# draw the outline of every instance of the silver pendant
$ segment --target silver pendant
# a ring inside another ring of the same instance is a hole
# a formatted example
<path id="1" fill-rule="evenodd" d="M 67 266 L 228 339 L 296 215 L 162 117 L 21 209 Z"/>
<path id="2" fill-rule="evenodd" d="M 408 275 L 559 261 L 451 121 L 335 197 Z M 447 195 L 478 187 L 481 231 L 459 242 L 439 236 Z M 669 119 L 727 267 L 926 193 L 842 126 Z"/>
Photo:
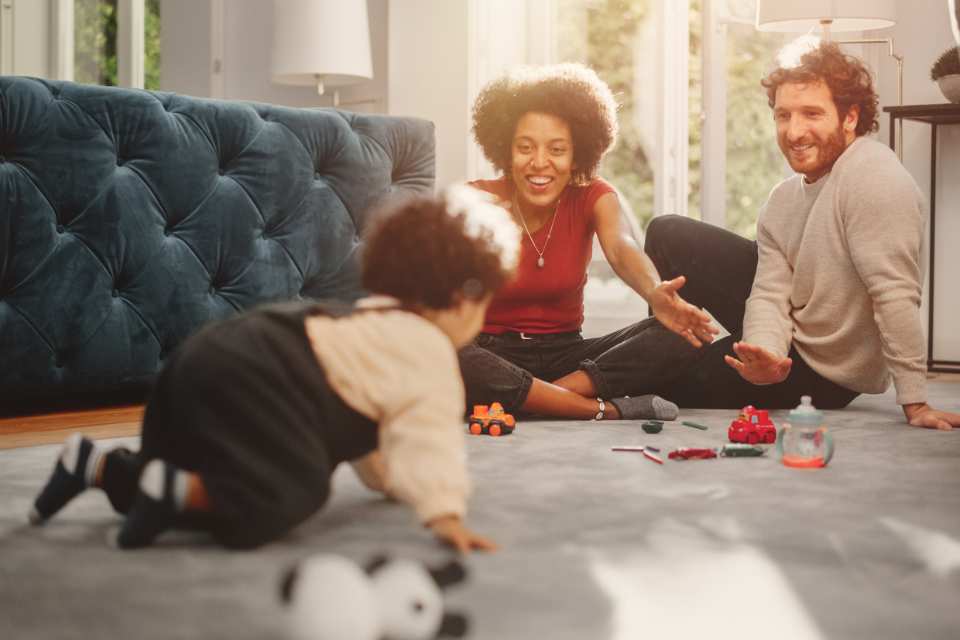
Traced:
<path id="1" fill-rule="evenodd" d="M 543 268 L 545 264 L 544 258 L 541 255 L 538 259 L 537 264 L 538 268 Z"/>

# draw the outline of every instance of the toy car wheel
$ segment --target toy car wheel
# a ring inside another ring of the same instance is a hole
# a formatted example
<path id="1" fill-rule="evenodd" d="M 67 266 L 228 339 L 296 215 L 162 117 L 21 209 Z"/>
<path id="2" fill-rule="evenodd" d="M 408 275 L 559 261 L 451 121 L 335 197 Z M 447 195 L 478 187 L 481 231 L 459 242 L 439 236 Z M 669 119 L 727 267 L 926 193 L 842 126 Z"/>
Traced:
<path id="1" fill-rule="evenodd" d="M 474 435 L 482 435 L 482 424 L 474 422 L 469 425 L 469 432 Z"/>
<path id="2" fill-rule="evenodd" d="M 496 437 L 501 435 L 502 431 L 501 426 L 496 424 L 490 426 L 489 431 L 489 435 Z"/>
<path id="3" fill-rule="evenodd" d="M 510 414 L 505 414 L 504 419 L 505 425 L 512 430 L 516 422 L 514 416 Z"/>
<path id="4" fill-rule="evenodd" d="M 757 444 L 759 441 L 759 435 L 756 433 L 751 433 L 747 435 L 747 442 L 750 444 Z"/>

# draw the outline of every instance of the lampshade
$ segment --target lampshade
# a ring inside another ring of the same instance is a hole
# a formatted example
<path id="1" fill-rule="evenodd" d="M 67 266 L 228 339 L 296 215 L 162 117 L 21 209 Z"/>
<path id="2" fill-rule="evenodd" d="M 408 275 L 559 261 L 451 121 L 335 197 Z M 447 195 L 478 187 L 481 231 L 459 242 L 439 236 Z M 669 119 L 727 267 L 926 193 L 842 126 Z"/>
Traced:
<path id="1" fill-rule="evenodd" d="M 323 86 L 337 87 L 373 78 L 366 0 L 274 0 L 274 23 L 272 65 L 273 82 L 284 84 L 318 86 L 318 92 L 323 93 Z"/>
<path id="2" fill-rule="evenodd" d="M 886 28 L 894 25 L 896 21 L 895 0 L 758 0 L 756 27 L 762 31 L 785 32 L 804 32 L 820 26 L 822 21 L 829 20 L 830 31 L 860 31 Z"/>

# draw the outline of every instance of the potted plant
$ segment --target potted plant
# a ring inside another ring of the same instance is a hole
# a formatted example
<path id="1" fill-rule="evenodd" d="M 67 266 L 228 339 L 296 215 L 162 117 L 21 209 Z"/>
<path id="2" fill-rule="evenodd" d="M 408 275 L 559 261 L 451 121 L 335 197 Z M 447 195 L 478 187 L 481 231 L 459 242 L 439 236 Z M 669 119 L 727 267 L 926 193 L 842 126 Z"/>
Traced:
<path id="1" fill-rule="evenodd" d="M 943 95 L 951 102 L 960 104 L 960 47 L 954 46 L 943 53 L 935 62 L 931 68 L 931 79 L 937 82 Z"/>

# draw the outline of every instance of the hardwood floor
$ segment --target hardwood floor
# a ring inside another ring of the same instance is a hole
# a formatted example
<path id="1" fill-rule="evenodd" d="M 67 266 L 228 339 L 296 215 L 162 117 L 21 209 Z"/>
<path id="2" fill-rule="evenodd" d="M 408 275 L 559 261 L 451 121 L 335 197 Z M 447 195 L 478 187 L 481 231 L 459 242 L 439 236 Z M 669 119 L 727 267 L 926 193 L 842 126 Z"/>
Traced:
<path id="1" fill-rule="evenodd" d="M 143 404 L 125 406 L 7 418 L 0 418 L 0 449 L 8 449 L 63 442 L 71 433 L 81 432 L 94 439 L 139 435 L 144 408 Z"/>

